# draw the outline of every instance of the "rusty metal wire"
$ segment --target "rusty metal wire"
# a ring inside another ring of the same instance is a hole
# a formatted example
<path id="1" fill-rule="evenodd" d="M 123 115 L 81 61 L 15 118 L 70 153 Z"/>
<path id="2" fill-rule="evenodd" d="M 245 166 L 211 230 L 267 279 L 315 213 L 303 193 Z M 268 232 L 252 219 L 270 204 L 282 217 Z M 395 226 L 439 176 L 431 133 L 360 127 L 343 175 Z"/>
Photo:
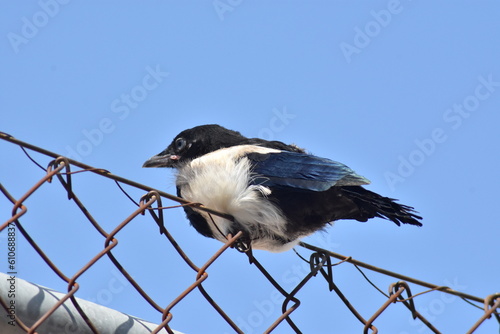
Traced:
<path id="1" fill-rule="evenodd" d="M 326 280 L 329 290 L 335 292 L 348 309 L 362 324 L 364 333 L 378 333 L 378 329 L 374 324 L 379 316 L 385 312 L 391 304 L 402 303 L 409 311 L 413 319 L 419 319 L 432 333 L 441 333 L 429 320 L 416 310 L 414 302 L 417 296 L 435 291 L 457 296 L 474 305 L 481 303 L 484 309 L 467 333 L 472 333 L 484 322 L 493 317 L 499 322 L 500 294 L 493 294 L 482 298 L 454 290 L 448 287 L 436 285 L 370 265 L 346 256 L 328 251 L 302 242 L 301 246 L 313 252 L 308 260 L 310 270 L 292 290 L 287 292 L 255 257 L 250 248 L 245 243 L 240 232 L 233 236 L 229 235 L 226 243 L 205 262 L 200 265 L 195 264 L 165 226 L 164 211 L 185 206 L 193 206 L 210 214 L 233 220 L 231 216 L 204 206 L 200 203 L 191 203 L 181 198 L 152 188 L 113 174 L 106 170 L 92 167 L 77 161 L 69 159 L 31 144 L 20 141 L 7 134 L 0 132 L 0 138 L 21 147 L 31 161 L 43 170 L 39 179 L 21 196 L 17 199 L 0 183 L 0 192 L 12 205 L 10 218 L 0 225 L 0 234 L 10 226 L 15 226 L 27 242 L 38 254 L 50 269 L 54 273 L 67 285 L 67 294 L 47 312 L 41 315 L 35 323 L 30 326 L 26 325 L 22 319 L 15 318 L 17 325 L 27 333 L 37 333 L 37 329 L 66 301 L 70 300 L 93 333 L 99 333 L 96 327 L 78 304 L 75 295 L 79 291 L 81 278 L 92 267 L 106 256 L 138 293 L 158 314 L 158 327 L 151 333 L 157 333 L 163 329 L 172 334 L 171 322 L 177 305 L 186 301 L 186 297 L 197 290 L 234 332 L 243 333 L 243 331 L 202 284 L 208 279 L 208 270 L 230 248 L 235 248 L 248 256 L 250 264 L 257 268 L 267 280 L 284 298 L 281 308 L 281 313 L 264 332 L 271 333 L 277 328 L 287 327 L 298 334 L 301 330 L 291 317 L 293 313 L 302 303 L 296 295 L 318 274 Z M 43 186 L 53 181 L 54 177 L 58 180 L 67 195 L 68 200 L 73 202 L 91 226 L 100 234 L 104 242 L 103 248 L 75 272 L 71 274 L 66 273 L 50 258 L 22 224 L 21 219 L 28 211 L 27 200 Z M 113 252 L 118 243 L 118 234 L 138 217 L 147 212 L 158 226 L 161 233 L 194 275 L 193 281 L 179 294 L 166 305 L 158 301 L 140 285 L 120 262 Z M 103 227 L 83 203 L 73 187 L 73 179 L 82 173 L 91 173 L 114 180 L 119 188 L 135 205 L 136 209 L 110 231 Z M 365 279 L 385 296 L 385 302 L 373 311 L 367 320 L 356 308 L 343 293 L 333 278 L 333 267 L 339 265 L 352 265 L 359 270 Z M 400 280 L 389 286 L 389 294 L 385 293 L 370 280 L 361 268 Z M 27 150 L 34 151 L 53 159 L 45 168 L 31 157 Z M 137 201 L 123 189 L 122 184 L 147 192 Z M 411 293 L 410 284 L 429 289 L 415 294 Z M 163 207 L 162 199 L 173 201 L 178 204 Z M 7 312 L 7 301 L 0 299 L 0 304 Z M 337 263 L 332 263 L 333 258 L 341 260 Z"/>

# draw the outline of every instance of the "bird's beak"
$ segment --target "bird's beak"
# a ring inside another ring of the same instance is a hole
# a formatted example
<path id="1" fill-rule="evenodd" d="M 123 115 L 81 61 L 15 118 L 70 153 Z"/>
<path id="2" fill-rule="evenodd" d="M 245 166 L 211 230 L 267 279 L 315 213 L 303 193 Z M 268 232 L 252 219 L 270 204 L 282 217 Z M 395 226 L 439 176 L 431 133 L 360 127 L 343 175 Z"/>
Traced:
<path id="1" fill-rule="evenodd" d="M 180 156 L 171 154 L 166 154 L 164 155 L 160 154 L 152 157 L 144 163 L 142 167 L 144 168 L 155 167 L 174 167 L 180 158 Z"/>

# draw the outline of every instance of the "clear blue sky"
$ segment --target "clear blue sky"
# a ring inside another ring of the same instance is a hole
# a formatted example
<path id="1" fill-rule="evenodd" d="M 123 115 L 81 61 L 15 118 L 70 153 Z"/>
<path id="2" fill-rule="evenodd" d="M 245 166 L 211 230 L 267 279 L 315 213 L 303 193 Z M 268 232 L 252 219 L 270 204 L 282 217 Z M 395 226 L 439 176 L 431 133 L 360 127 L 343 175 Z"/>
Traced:
<path id="1" fill-rule="evenodd" d="M 500 2 L 445 2 L 396 0 L 351 3 L 346 1 L 207 1 L 191 3 L 180 1 L 132 1 L 94 2 L 43 0 L 1 3 L 0 8 L 0 72 L 1 130 L 28 142 L 165 191 L 174 193 L 172 171 L 140 168 L 145 159 L 161 151 L 179 131 L 201 124 L 218 123 L 249 136 L 259 136 L 296 144 L 317 155 L 341 161 L 373 182 L 367 188 L 415 207 L 424 218 L 424 227 L 398 226 L 378 218 L 364 224 L 344 220 L 307 241 L 384 268 L 483 297 L 500 290 L 498 250 L 499 224 L 498 212 L 500 121 Z M 56 184 L 46 185 L 27 202 L 30 212 L 20 221 L 68 276 L 73 274 L 101 248 L 103 243 Z M 120 234 L 116 255 L 147 291 L 164 307 L 193 281 L 196 275 L 184 267 L 150 219 L 142 217 Z M 273 302 L 272 288 L 243 255 L 231 250 L 210 268 L 206 288 L 229 314 L 252 333 L 260 333 L 278 317 L 280 307 Z M 362 327 L 333 293 L 329 293 L 325 281 L 317 276 L 298 296 L 302 303 L 292 318 L 305 333 L 359 333 Z M 161 316 L 146 304 L 127 283 L 111 289 L 116 272 L 106 258 L 82 277 L 78 296 L 157 323 Z M 90 175 L 75 176 L 75 188 L 96 218 L 110 231 L 135 209 L 110 182 Z M 441 331 L 457 333 L 467 331 L 482 314 L 457 298 L 432 293 L 416 298 L 416 305 Z M 173 328 L 187 333 L 232 332 L 196 291 L 173 310 Z M 2 183 L 18 198 L 44 173 L 26 159 L 17 147 L 0 141 Z M 349 264 L 335 268 L 335 279 L 339 287 L 367 319 L 385 302 Z M 221 245 L 195 233 L 180 209 L 166 212 L 167 226 L 199 266 Z M 256 255 L 286 289 L 291 290 L 304 273 L 301 262 L 293 252 L 278 254 L 256 251 Z M 63 291 L 65 286 L 21 239 L 18 264 L 19 277 Z M 394 305 L 374 325 L 388 333 L 425 333 L 402 305 Z M 395 280 L 372 274 L 373 280 L 384 290 Z M 477 333 L 498 332 L 498 325 L 491 319 Z M 9 217 L 11 206 L 1 198 L 2 221 Z M 137 200 L 144 192 L 128 189 Z M 276 333 L 289 333 L 287 325 L 280 326 Z M 45 165 L 50 160 L 38 155 L 33 155 Z M 424 290 L 414 286 L 413 293 Z"/>

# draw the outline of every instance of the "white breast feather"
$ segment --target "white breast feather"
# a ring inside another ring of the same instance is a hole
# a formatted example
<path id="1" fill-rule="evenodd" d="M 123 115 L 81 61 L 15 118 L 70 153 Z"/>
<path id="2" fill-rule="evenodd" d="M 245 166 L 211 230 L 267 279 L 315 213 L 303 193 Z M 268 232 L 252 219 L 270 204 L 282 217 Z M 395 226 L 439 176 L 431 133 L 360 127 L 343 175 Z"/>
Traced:
<path id="1" fill-rule="evenodd" d="M 279 209 L 264 197 L 270 194 L 270 189 L 261 185 L 254 185 L 248 186 L 251 179 L 251 164 L 248 158 L 242 156 L 248 152 L 271 153 L 277 153 L 277 150 L 250 145 L 222 149 L 203 156 L 192 161 L 179 170 L 176 183 L 181 189 L 181 196 L 189 201 L 199 203 L 218 211 L 230 214 L 251 233 L 251 238 L 264 240 L 252 242 L 252 247 L 258 249 L 265 249 L 273 251 L 284 251 L 285 249 L 277 249 L 275 244 L 269 238 L 270 233 L 285 237 L 285 219 Z M 225 235 L 229 233 L 232 222 L 212 214 L 213 221 Z M 209 223 L 215 237 L 219 240 L 225 242 L 225 239 L 213 224 Z M 199 211 L 210 223 L 211 221 L 207 213 Z M 294 246 L 296 242 L 285 247 L 288 249 Z M 262 235 L 252 235 L 258 233 Z"/>

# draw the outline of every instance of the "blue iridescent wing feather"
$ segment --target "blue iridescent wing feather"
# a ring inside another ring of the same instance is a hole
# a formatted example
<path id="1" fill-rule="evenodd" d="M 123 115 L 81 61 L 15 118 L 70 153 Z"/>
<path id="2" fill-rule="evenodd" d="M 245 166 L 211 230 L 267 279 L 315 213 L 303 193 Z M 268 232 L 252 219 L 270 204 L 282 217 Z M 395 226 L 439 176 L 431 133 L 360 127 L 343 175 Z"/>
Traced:
<path id="1" fill-rule="evenodd" d="M 334 186 L 357 186 L 371 183 L 367 179 L 355 173 L 352 169 L 341 163 L 309 154 L 285 151 L 278 153 L 261 154 L 253 153 L 246 156 L 252 161 L 253 167 L 253 172 L 255 176 L 254 183 L 269 186 L 284 186 L 314 191 L 324 191 Z"/>

